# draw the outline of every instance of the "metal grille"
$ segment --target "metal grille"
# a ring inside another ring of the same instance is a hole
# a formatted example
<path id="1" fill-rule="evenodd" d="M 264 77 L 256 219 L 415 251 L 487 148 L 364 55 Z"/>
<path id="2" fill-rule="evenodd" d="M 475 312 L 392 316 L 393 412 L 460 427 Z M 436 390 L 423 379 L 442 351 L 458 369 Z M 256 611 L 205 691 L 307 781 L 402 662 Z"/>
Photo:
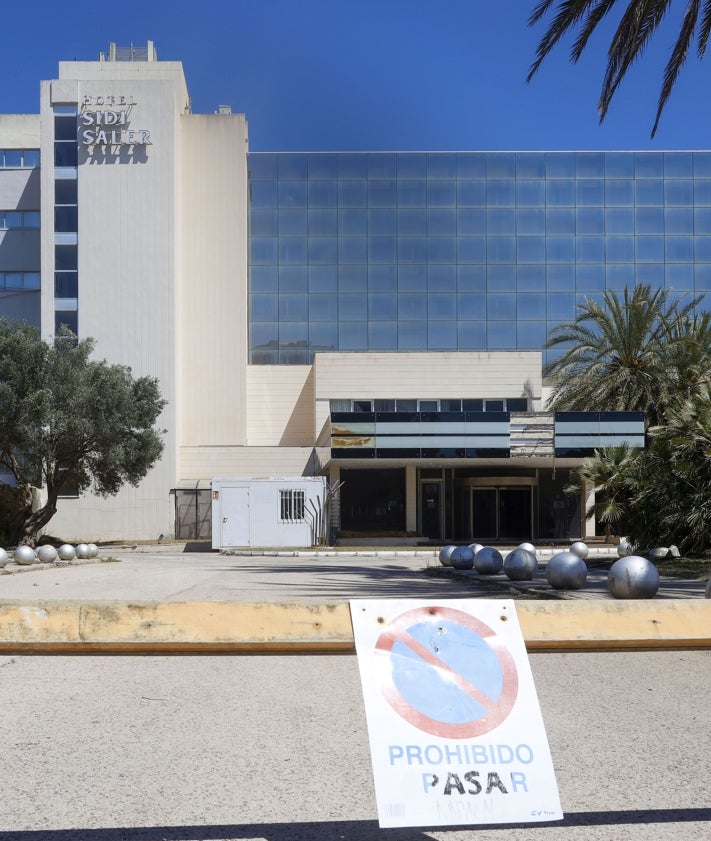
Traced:
<path id="1" fill-rule="evenodd" d="M 189 540 L 204 540 L 211 539 L 211 489 L 194 489 L 184 490 L 175 490 L 176 520 L 176 526 L 175 533 L 176 539 Z"/>
<path id="2" fill-rule="evenodd" d="M 304 520 L 305 502 L 305 493 L 303 490 L 291 489 L 282 489 L 280 492 L 280 518 L 282 522 L 300 522 Z"/>

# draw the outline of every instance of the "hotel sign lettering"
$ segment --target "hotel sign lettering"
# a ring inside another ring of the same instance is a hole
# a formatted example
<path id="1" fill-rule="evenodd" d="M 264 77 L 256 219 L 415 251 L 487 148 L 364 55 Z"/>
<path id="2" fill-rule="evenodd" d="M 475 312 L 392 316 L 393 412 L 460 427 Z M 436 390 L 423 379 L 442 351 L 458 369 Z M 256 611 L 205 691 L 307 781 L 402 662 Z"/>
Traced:
<path id="1" fill-rule="evenodd" d="M 150 132 L 144 129 L 135 129 L 130 127 L 130 110 L 136 103 L 133 97 L 117 96 L 85 96 L 82 102 L 82 109 L 79 115 L 79 142 L 86 146 L 101 145 L 122 146 L 151 145 Z"/>

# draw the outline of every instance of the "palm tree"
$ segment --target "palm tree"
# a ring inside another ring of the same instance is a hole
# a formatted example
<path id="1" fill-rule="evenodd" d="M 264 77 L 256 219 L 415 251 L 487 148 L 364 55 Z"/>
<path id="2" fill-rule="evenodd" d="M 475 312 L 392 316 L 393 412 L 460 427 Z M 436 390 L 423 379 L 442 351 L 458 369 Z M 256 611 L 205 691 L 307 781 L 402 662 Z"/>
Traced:
<path id="1" fill-rule="evenodd" d="M 691 314 L 701 298 L 695 298 L 684 303 L 670 299 L 669 290 L 652 291 L 650 285 L 643 284 L 623 291 L 621 298 L 615 291 L 605 291 L 602 303 L 589 299 L 578 307 L 579 313 L 574 321 L 560 325 L 552 330 L 544 348 L 551 349 L 563 347 L 562 355 L 547 364 L 543 374 L 553 382 L 553 405 L 558 411 L 643 411 L 652 426 L 659 422 L 669 404 L 676 402 L 683 382 L 690 390 L 694 379 L 704 382 L 710 370 L 711 324 L 706 318 L 695 317 Z M 700 337 L 689 338 L 694 329 Z"/>
<path id="2" fill-rule="evenodd" d="M 623 12 L 609 47 L 607 64 L 598 106 L 600 121 L 605 118 L 612 98 L 630 66 L 641 54 L 672 5 L 672 0 L 627 0 L 627 5 Z M 537 48 L 537 57 L 531 67 L 526 81 L 531 80 L 546 57 L 563 36 L 571 32 L 577 33 L 570 55 L 572 63 L 577 62 L 596 28 L 616 4 L 618 0 L 539 0 L 534 8 L 529 20 L 530 25 L 536 24 L 555 6 L 556 12 Z M 703 59 L 711 30 L 711 0 L 688 0 L 678 36 L 665 69 L 652 136 L 656 133 L 662 112 L 689 51 L 695 33 L 698 29 L 696 45 L 698 57 Z"/>

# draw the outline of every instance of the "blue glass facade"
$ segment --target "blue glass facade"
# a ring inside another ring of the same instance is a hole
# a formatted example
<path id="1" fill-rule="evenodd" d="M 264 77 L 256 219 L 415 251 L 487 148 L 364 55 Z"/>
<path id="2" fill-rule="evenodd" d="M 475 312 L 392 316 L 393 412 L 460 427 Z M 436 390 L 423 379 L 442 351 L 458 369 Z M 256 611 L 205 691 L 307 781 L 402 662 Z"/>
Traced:
<path id="1" fill-rule="evenodd" d="M 574 318 L 577 302 L 642 282 L 686 296 L 711 291 L 711 152 L 572 152 L 472 153 L 251 153 L 249 157 L 249 345 L 252 364 L 308 364 L 316 351 L 540 350 L 552 326 Z"/>

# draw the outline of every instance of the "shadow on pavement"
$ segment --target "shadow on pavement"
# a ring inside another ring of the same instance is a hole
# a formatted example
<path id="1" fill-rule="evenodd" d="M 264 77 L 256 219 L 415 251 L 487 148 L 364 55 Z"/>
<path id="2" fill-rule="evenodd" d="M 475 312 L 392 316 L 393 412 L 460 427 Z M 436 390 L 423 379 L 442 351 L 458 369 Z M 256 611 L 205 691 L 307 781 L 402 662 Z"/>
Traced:
<path id="1" fill-rule="evenodd" d="M 375 821 L 307 822 L 197 826 L 152 827 L 13 831 L 0 834 L 3 841 L 239 841 L 243 839 L 263 839 L 267 841 L 431 841 L 431 835 L 425 835 L 415 829 L 380 829 Z M 639 824 L 665 824 L 699 822 L 711 822 L 711 808 L 691 808 L 685 809 L 627 810 L 595 812 L 567 812 L 564 820 L 552 823 L 477 826 L 477 833 L 512 828 L 634 825 Z M 452 830 L 457 827 L 440 828 Z M 437 830 L 428 828 L 429 833 Z"/>

